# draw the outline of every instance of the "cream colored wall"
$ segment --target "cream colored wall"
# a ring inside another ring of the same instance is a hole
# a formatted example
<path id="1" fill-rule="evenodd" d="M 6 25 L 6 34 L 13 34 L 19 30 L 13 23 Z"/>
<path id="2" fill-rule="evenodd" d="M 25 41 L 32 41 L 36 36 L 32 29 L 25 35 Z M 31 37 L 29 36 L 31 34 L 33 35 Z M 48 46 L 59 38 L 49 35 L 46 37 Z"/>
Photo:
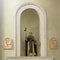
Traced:
<path id="1" fill-rule="evenodd" d="M 2 0 L 0 0 L 0 60 L 2 60 Z"/>
<path id="2" fill-rule="evenodd" d="M 3 58 L 4 56 L 3 60 L 6 60 L 6 58 L 11 56 L 15 56 L 15 48 L 16 50 L 15 43 L 15 14 L 17 10 L 23 3 L 27 2 L 31 2 L 36 3 L 39 7 L 40 5 L 45 9 L 47 16 L 47 29 L 48 41 L 48 45 L 49 45 L 49 41 L 51 37 L 56 37 L 59 43 L 58 49 L 53 50 L 49 48 L 49 46 L 48 47 L 48 54 L 49 56 L 53 56 L 57 59 L 55 60 L 59 60 L 60 58 L 59 59 L 60 53 L 59 54 L 60 48 L 59 49 L 60 44 L 60 40 L 59 42 L 60 38 L 60 26 L 59 28 L 60 24 L 60 0 L 4 0 L 3 3 L 3 41 L 5 37 L 9 37 L 13 39 L 14 43 L 14 49 L 12 50 L 3 50 Z"/>

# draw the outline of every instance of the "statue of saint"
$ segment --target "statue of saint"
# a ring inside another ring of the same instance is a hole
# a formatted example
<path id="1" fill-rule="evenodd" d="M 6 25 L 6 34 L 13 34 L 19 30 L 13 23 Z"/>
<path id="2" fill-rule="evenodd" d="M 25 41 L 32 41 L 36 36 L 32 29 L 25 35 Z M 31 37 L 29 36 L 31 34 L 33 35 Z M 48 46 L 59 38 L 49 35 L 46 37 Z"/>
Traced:
<path id="1" fill-rule="evenodd" d="M 32 36 L 32 32 L 29 32 L 29 36 L 28 34 L 27 39 L 25 42 L 26 50 L 26 56 L 36 56 L 37 54 L 37 50 L 36 49 L 37 45 L 36 47 L 36 42 L 33 35 Z"/>

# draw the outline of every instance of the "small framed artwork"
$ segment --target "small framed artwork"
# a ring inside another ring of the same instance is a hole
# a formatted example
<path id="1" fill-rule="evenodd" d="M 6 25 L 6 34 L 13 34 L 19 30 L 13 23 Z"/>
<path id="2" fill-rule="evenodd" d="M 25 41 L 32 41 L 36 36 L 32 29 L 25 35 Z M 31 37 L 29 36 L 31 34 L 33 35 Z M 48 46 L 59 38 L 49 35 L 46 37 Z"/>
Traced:
<path id="1" fill-rule="evenodd" d="M 13 49 L 13 40 L 12 39 L 7 37 L 8 38 L 5 38 L 3 45 L 4 50 L 9 50 Z"/>
<path id="2" fill-rule="evenodd" d="M 56 49 L 57 47 L 57 39 L 53 37 L 53 38 L 50 39 L 50 48 L 52 49 Z"/>

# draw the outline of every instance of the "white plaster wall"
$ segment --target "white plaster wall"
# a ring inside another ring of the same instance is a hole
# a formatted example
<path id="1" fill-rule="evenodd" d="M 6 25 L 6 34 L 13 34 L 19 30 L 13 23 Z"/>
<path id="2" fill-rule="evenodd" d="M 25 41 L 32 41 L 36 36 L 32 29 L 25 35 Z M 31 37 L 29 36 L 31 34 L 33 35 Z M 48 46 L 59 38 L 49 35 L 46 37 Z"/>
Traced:
<path id="1" fill-rule="evenodd" d="M 3 50 L 3 56 L 4 58 L 2 59 L 6 60 L 6 58 L 11 56 L 15 56 L 15 48 L 16 50 L 15 43 L 15 15 L 17 10 L 23 3 L 28 2 L 32 2 L 37 4 L 38 6 L 40 4 L 39 1 L 35 0 L 30 0 L 32 1 L 28 0 L 4 0 L 3 3 L 3 21 L 4 19 L 3 24 L 3 41 L 4 39 L 4 38 L 8 37 L 13 39 L 14 43 L 14 49 L 12 50 Z M 42 1 L 41 0 L 41 2 L 42 2 Z"/>
<path id="2" fill-rule="evenodd" d="M 48 24 L 48 29 L 47 27 L 48 31 L 48 40 L 52 37 L 57 37 L 58 39 L 59 44 L 60 44 L 59 39 L 60 41 L 60 33 L 59 35 L 60 31 L 60 26 L 59 28 L 60 24 L 60 0 L 3 0 L 3 24 L 2 22 L 3 26 L 3 41 L 5 37 L 9 37 L 13 39 L 14 41 L 15 42 L 15 15 L 16 12 L 19 7 L 20 6 L 24 3 L 27 2 L 31 2 L 35 3 L 40 6 L 41 5 L 46 11 L 47 14 L 47 18 L 48 22 L 47 20 Z M 3 50 L 3 60 L 6 60 L 6 58 L 11 56 L 15 56 L 15 51 L 16 47 L 15 49 L 15 44 L 14 42 L 14 49 L 12 50 Z M 57 60 L 57 59 L 60 60 L 59 56 L 60 58 L 60 54 L 59 53 L 60 49 L 54 50 L 52 51 L 49 47 L 48 51 L 48 55 L 51 56 L 53 56 L 53 54 L 56 59 Z M 55 28 L 55 29 L 54 30 L 54 28 Z M 49 44 L 49 43 L 48 42 L 48 44 Z"/>
<path id="3" fill-rule="evenodd" d="M 0 60 L 2 60 L 2 0 L 0 0 L 0 36 L 1 34 L 0 39 Z"/>

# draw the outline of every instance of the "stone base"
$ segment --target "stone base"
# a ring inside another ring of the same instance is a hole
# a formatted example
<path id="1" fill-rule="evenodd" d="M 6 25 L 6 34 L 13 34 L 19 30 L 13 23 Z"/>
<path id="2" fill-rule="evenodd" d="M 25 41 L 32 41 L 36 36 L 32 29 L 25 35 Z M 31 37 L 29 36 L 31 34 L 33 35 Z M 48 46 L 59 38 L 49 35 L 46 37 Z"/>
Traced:
<path id="1" fill-rule="evenodd" d="M 53 58 L 51 57 L 8 57 L 7 60 L 53 60 Z"/>

